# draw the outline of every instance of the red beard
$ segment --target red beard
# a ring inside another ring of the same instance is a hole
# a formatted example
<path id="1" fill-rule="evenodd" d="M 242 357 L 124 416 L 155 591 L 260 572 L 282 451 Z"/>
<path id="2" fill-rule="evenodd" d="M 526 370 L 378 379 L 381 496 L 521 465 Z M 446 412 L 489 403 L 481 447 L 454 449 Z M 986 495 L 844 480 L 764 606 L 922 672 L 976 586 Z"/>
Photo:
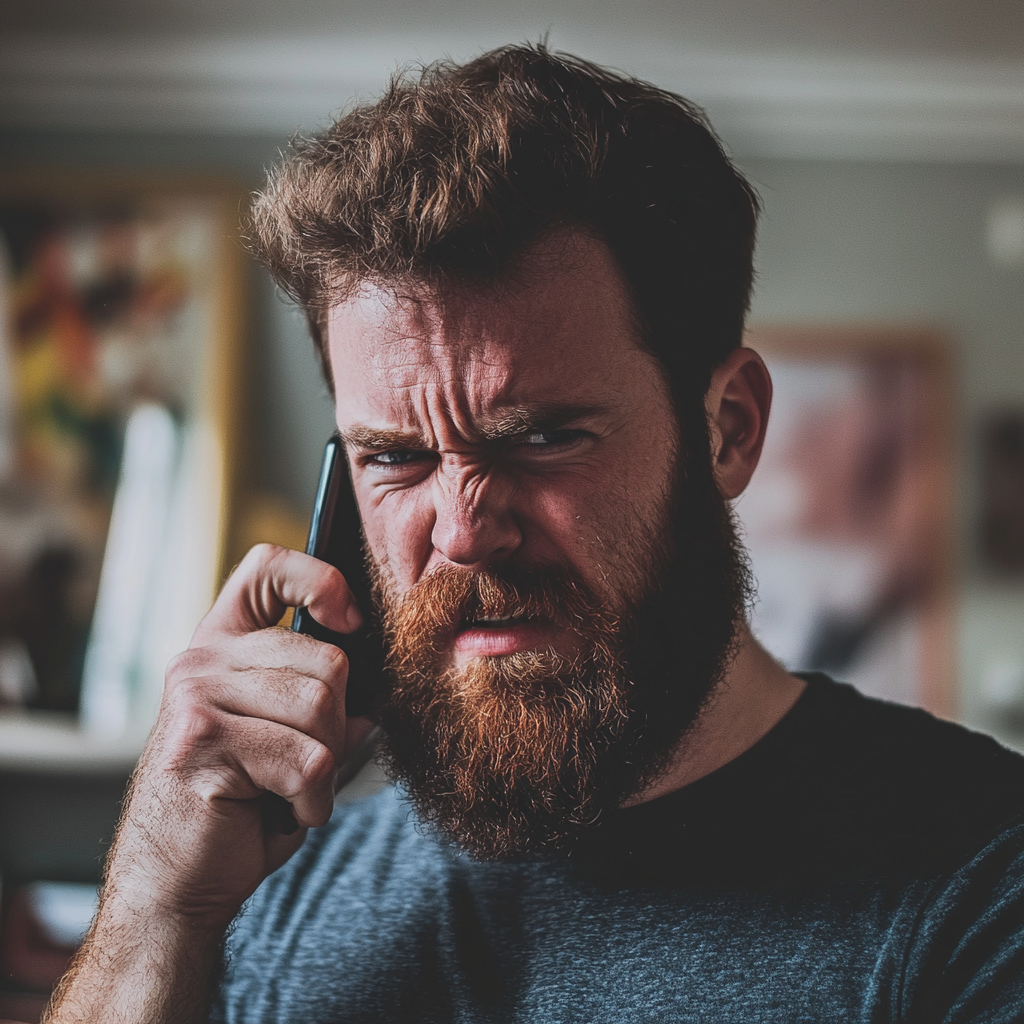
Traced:
<path id="1" fill-rule="evenodd" d="M 479 857 L 499 857 L 560 843 L 601 813 L 601 764 L 627 728 L 631 685 L 618 652 L 619 624 L 580 584 L 550 571 L 517 572 L 515 579 L 445 566 L 420 582 L 401 603 L 383 596 L 385 630 L 390 642 L 394 689 L 381 718 L 386 733 L 385 760 L 392 774 L 406 783 L 422 817 Z M 475 658 L 459 669 L 451 668 L 451 644 L 459 624 L 483 615 L 534 618 L 571 630 L 579 638 L 578 653 L 570 659 L 548 650 Z"/>
<path id="2" fill-rule="evenodd" d="M 617 612 L 577 578 L 558 568 L 527 568 L 506 562 L 483 574 L 446 564 L 420 581 L 402 598 L 392 593 L 381 569 L 376 570 L 375 597 L 389 650 L 392 691 L 381 712 L 384 769 L 407 789 L 421 819 L 478 858 L 496 858 L 570 846 L 588 826 L 639 792 L 664 769 L 704 707 L 728 663 L 751 584 L 728 508 L 710 479 L 701 488 L 690 488 L 660 522 L 638 530 L 621 577 L 629 581 Z M 574 657 L 541 650 L 473 659 L 454 669 L 452 644 L 460 628 L 476 618 L 509 615 L 538 619 L 576 638 Z"/>

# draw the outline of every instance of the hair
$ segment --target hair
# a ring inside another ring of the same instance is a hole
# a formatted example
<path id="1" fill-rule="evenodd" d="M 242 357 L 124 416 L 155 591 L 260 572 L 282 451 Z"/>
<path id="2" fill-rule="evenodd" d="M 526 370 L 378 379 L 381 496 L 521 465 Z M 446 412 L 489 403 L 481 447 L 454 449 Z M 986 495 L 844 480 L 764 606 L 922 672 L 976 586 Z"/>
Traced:
<path id="1" fill-rule="evenodd" d="M 700 109 L 678 95 L 539 44 L 501 47 L 462 65 L 444 61 L 396 75 L 377 104 L 356 107 L 319 135 L 292 140 L 291 150 L 253 201 L 250 245 L 278 283 L 304 310 L 329 382 L 325 332 L 327 311 L 366 281 L 398 285 L 415 282 L 439 289 L 501 283 L 525 249 L 559 229 L 581 228 L 605 242 L 616 256 L 632 291 L 643 343 L 662 363 L 678 406 L 705 392 L 713 370 L 740 343 L 752 287 L 754 243 L 760 204 L 753 188 L 731 162 Z"/>

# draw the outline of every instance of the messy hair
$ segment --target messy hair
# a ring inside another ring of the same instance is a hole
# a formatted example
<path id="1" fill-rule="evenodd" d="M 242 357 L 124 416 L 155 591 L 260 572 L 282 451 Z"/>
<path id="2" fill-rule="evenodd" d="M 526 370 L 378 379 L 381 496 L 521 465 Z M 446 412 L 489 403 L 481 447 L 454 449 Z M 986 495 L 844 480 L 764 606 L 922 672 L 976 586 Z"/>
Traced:
<path id="1" fill-rule="evenodd" d="M 704 393 L 713 368 L 740 342 L 752 286 L 752 259 L 759 205 L 755 191 L 728 158 L 701 110 L 682 97 L 567 54 L 550 52 L 543 44 L 501 47 L 461 66 L 447 61 L 396 75 L 379 102 L 353 109 L 321 134 L 298 139 L 253 203 L 251 245 L 281 287 L 301 305 L 324 361 L 327 310 L 366 281 L 393 285 L 414 282 L 442 289 L 500 282 L 527 246 L 562 228 L 581 228 L 605 242 L 616 256 L 631 289 L 644 344 L 662 361 L 675 392 Z"/>

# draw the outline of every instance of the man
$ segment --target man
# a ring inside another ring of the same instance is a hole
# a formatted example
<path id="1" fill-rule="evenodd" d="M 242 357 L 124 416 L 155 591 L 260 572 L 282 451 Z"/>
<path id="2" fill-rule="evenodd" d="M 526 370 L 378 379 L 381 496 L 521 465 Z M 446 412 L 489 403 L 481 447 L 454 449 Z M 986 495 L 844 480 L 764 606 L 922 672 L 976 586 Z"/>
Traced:
<path id="1" fill-rule="evenodd" d="M 541 48 L 507 47 L 461 67 L 440 64 L 297 147 L 255 206 L 253 246 L 306 311 L 336 400 L 390 659 L 391 679 L 381 711 L 385 761 L 399 786 L 332 816 L 332 775 L 371 725 L 344 715 L 348 663 L 338 648 L 273 627 L 288 605 L 306 605 L 325 626 L 350 633 L 363 621 L 339 572 L 300 553 L 260 547 L 242 562 L 169 675 L 161 716 L 134 780 L 95 926 L 48 1019 L 52 1021 L 636 1021 L 1012 1021 L 1024 1016 L 1024 910 L 1020 814 L 1024 807 L 1024 762 L 989 740 L 910 709 L 883 706 L 825 678 L 790 676 L 753 640 L 743 617 L 751 589 L 729 511 L 757 465 L 770 407 L 771 383 L 760 357 L 739 345 L 749 297 L 757 201 L 697 111 L 678 97 Z M 288 799 L 300 830 L 284 835 L 263 823 L 267 792 Z M 229 937 L 222 976 L 222 937 L 257 887 Z"/>

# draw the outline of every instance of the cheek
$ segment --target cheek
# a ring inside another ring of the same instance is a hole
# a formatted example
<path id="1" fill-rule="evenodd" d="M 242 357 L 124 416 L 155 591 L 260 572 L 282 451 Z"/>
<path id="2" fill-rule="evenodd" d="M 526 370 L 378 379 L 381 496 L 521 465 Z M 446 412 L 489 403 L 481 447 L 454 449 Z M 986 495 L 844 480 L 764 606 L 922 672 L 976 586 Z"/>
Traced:
<path id="1" fill-rule="evenodd" d="M 376 499 L 357 486 L 356 490 L 365 534 L 371 553 L 377 562 L 384 567 L 401 593 L 408 590 L 421 576 L 430 556 L 435 515 L 433 506 L 426 496 L 417 494 L 415 489 L 388 494 Z"/>
<path id="2" fill-rule="evenodd" d="M 624 581 L 621 566 L 633 559 L 636 548 L 635 539 L 640 521 L 650 520 L 655 505 L 648 494 L 641 499 L 630 479 L 596 473 L 570 481 L 560 481 L 557 486 L 545 481 L 536 486 L 524 488 L 522 494 L 524 511 L 522 521 L 526 538 L 522 552 L 529 560 L 540 563 L 566 562 L 596 591 L 610 598 L 618 594 Z"/>
<path id="3" fill-rule="evenodd" d="M 651 561 L 663 540 L 675 459 L 674 440 L 666 435 L 663 444 L 650 447 L 642 457 L 614 460 L 614 471 L 595 473 L 567 491 L 550 495 L 538 507 L 547 508 L 546 529 L 551 542 L 595 592 L 603 595 L 614 606 L 639 600 L 658 568 Z"/>

